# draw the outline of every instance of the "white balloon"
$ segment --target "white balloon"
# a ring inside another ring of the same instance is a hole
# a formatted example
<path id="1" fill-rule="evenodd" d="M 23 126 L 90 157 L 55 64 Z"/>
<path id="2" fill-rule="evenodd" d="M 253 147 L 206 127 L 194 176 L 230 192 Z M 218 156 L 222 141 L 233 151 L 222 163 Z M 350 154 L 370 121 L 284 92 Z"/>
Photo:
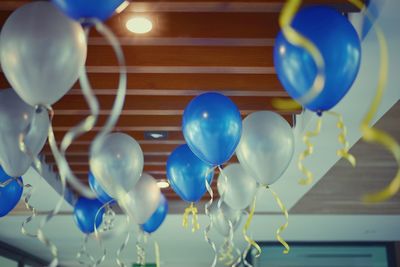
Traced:
<path id="1" fill-rule="evenodd" d="M 127 134 L 121 133 L 110 133 L 98 145 L 92 147 L 90 154 L 90 169 L 103 189 L 112 197 L 118 200 L 121 193 L 123 195 L 127 192 L 131 191 L 141 176 L 143 171 L 144 159 L 143 153 L 137 141 Z"/>
<path id="2" fill-rule="evenodd" d="M 34 108 L 25 103 L 12 89 L 0 90 L 0 163 L 5 172 L 12 177 L 19 177 L 26 173 L 32 162 L 32 158 L 20 149 L 20 134 L 26 134 L 25 139 L 25 143 L 27 150 L 35 156 L 41 151 L 47 139 L 49 124 L 50 124 L 49 117 L 46 110 L 41 110 L 35 111 Z"/>
<path id="3" fill-rule="evenodd" d="M 218 181 L 218 190 L 221 196 L 223 194 L 223 200 L 230 208 L 238 210 L 242 210 L 250 205 L 257 191 L 258 186 L 257 181 L 246 172 L 241 165 L 236 163 L 237 164 L 231 164 L 224 168 L 222 173 L 219 174 Z M 227 178 L 225 180 L 224 174 Z"/>
<path id="4" fill-rule="evenodd" d="M 280 178 L 290 163 L 294 153 L 294 137 L 292 129 L 288 122 L 278 114 L 270 111 L 259 111 L 251 114 L 243 120 L 243 130 L 241 139 L 236 151 L 238 159 L 244 169 L 262 185 L 271 185 Z"/>
<path id="5" fill-rule="evenodd" d="M 159 187 L 155 179 L 150 175 L 145 172 L 132 190 L 123 197 L 118 200 L 118 202 L 122 209 L 129 215 L 132 220 L 138 224 L 142 224 L 146 223 L 157 209 L 160 201 L 161 196 L 161 192 Z"/>
<path id="6" fill-rule="evenodd" d="M 221 235 L 225 237 L 229 236 L 230 232 L 229 220 L 232 224 L 233 230 L 234 231 L 237 229 L 240 224 L 242 216 L 242 211 L 240 210 L 236 210 L 232 209 L 222 201 L 220 209 L 218 207 L 218 201 L 214 201 L 209 210 L 212 222 L 216 229 Z"/>
<path id="7" fill-rule="evenodd" d="M 79 76 L 79 69 L 84 66 L 86 59 L 87 47 L 85 34 L 80 24 L 68 18 L 50 2 L 36 1 L 22 6 L 12 13 L 2 28 L 0 36 L 0 57 L 2 69 L 7 79 L 23 100 L 33 106 L 41 104 L 51 105 L 63 97 L 76 81 Z"/>

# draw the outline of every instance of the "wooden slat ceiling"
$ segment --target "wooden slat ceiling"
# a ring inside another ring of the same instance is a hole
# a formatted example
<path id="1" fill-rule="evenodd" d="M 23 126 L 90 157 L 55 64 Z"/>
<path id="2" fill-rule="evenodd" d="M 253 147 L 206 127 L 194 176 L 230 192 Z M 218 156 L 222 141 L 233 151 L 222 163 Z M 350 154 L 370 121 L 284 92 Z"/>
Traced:
<path id="1" fill-rule="evenodd" d="M 379 204 L 365 204 L 360 200 L 365 193 L 372 193 L 382 189 L 387 186 L 396 173 L 397 169 L 396 163 L 392 156 L 385 150 L 379 146 L 368 144 L 360 140 L 354 145 L 350 151 L 357 159 L 357 168 L 352 168 L 345 160 L 340 160 L 291 210 L 292 214 L 396 214 L 400 214 L 400 194 L 396 195 L 391 199 Z M 386 131 L 393 136 L 396 140 L 400 140 L 400 128 L 398 128 L 400 115 L 400 102 L 399 102 L 379 120 L 377 124 L 377 128 Z"/>
<path id="2" fill-rule="evenodd" d="M 152 174 L 157 178 L 165 178 L 165 163 L 168 156 L 175 147 L 184 142 L 181 130 L 181 116 L 185 107 L 194 96 L 207 91 L 218 91 L 231 97 L 241 110 L 243 116 L 258 110 L 274 110 L 270 100 L 275 97 L 288 97 L 275 75 L 272 53 L 274 39 L 278 32 L 278 17 L 284 0 L 254 0 L 246 1 L 228 0 L 212 1 L 206 0 L 189 2 L 176 0 L 166 1 L 150 1 L 134 2 L 123 12 L 110 19 L 107 23 L 119 38 L 124 50 L 128 67 L 128 93 L 122 115 L 115 130 L 129 134 L 139 141 L 145 155 L 145 170 Z M 107 42 L 94 30 L 90 35 L 87 63 L 88 74 L 102 109 L 98 124 L 93 131 L 81 137 L 72 145 L 67 154 L 68 159 L 73 169 L 84 182 L 87 178 L 88 164 L 88 147 L 95 134 L 104 123 L 114 100 L 118 79 L 118 69 L 115 57 Z M 56 136 L 59 141 L 70 127 L 81 121 L 88 112 L 88 108 L 82 96 L 78 82 L 65 97 L 54 105 L 55 112 L 54 125 Z M 129 33 L 125 26 L 126 20 L 139 13 L 151 19 L 153 23 L 153 30 L 147 34 L 141 35 Z M 352 12 L 357 11 L 345 0 L 305 0 L 305 4 L 326 4 L 336 8 L 343 12 Z M 28 1 L 0 1 L 0 24 L 4 22 L 14 9 Z M 144 131 L 168 131 L 168 139 L 160 141 L 144 139 Z M 293 116 L 298 110 L 280 112 L 291 124 Z M 47 144 L 43 151 L 50 163 L 54 162 Z M 169 189 L 164 192 L 171 199 L 177 199 L 176 195 Z M 10 87 L 2 75 L 0 82 L 2 88 Z M 233 157 L 232 162 L 238 161 Z"/>

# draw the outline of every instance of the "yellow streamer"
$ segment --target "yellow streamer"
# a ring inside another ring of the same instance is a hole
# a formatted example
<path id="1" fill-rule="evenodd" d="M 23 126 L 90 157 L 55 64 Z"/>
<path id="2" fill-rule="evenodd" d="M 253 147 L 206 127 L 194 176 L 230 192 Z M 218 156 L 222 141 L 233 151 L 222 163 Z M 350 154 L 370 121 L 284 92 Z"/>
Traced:
<path id="1" fill-rule="evenodd" d="M 340 157 L 346 159 L 354 168 L 356 165 L 356 159 L 353 155 L 348 152 L 350 148 L 350 146 L 348 142 L 346 137 L 347 135 L 347 129 L 344 123 L 343 116 L 339 113 L 331 111 L 324 112 L 337 118 L 337 127 L 340 131 L 340 132 L 338 136 L 338 140 L 343 146 L 342 148 L 337 150 L 337 155 Z"/>
<path id="2" fill-rule="evenodd" d="M 318 117 L 317 123 L 316 127 L 314 131 L 307 131 L 303 137 L 303 142 L 304 142 L 306 146 L 306 150 L 305 150 L 299 155 L 298 162 L 298 169 L 304 174 L 306 178 L 303 178 L 299 180 L 299 184 L 304 185 L 308 185 L 312 183 L 314 178 L 314 176 L 312 172 L 304 166 L 303 161 L 309 156 L 313 153 L 313 151 L 314 145 L 310 142 L 310 138 L 318 136 L 321 130 L 322 122 L 322 118 Z"/>
<path id="3" fill-rule="evenodd" d="M 307 38 L 295 30 L 291 25 L 294 18 L 302 2 L 301 0 L 288 0 L 283 7 L 282 11 L 279 18 L 279 23 L 283 34 L 288 41 L 293 45 L 301 47 L 309 52 L 315 63 L 317 68 L 317 74 L 311 87 L 306 94 L 297 99 L 295 99 L 304 106 L 308 103 L 312 102 L 322 91 L 325 84 L 325 64 L 322 55 L 316 46 Z"/>
<path id="4" fill-rule="evenodd" d="M 242 231 L 243 233 L 244 238 L 249 245 L 250 246 L 254 247 L 257 251 L 255 257 L 259 257 L 261 254 L 261 249 L 259 245 L 251 238 L 247 235 L 247 232 L 249 228 L 253 218 L 255 212 L 256 204 L 256 197 L 254 197 L 250 211 L 247 219 Z M 248 250 L 243 253 L 243 258 L 246 258 Z"/>
<path id="5" fill-rule="evenodd" d="M 160 258 L 160 250 L 159 245 L 157 241 L 154 241 L 155 256 L 156 260 L 156 267 L 160 267 L 161 266 L 160 261 L 161 263 Z"/>
<path id="6" fill-rule="evenodd" d="M 280 208 L 284 215 L 286 220 L 285 224 L 281 225 L 277 230 L 276 233 L 276 237 L 279 242 L 285 247 L 285 250 L 283 252 L 284 254 L 288 254 L 290 250 L 290 246 L 288 244 L 281 236 L 281 234 L 288 226 L 289 215 L 287 210 L 285 206 L 275 191 L 274 191 L 269 187 L 268 186 L 265 188 L 269 189 L 276 201 L 276 202 Z"/>
<path id="7" fill-rule="evenodd" d="M 182 226 L 186 228 L 188 227 L 188 225 L 189 215 L 192 214 L 192 232 L 194 232 L 200 229 L 200 226 L 198 222 L 198 211 L 193 202 L 192 202 L 189 207 L 186 208 L 184 213 L 183 218 Z"/>
<path id="8" fill-rule="evenodd" d="M 378 203 L 389 199 L 399 192 L 400 188 L 400 146 L 396 140 L 389 134 L 370 125 L 378 110 L 387 84 L 389 63 L 387 42 L 383 32 L 379 25 L 376 22 L 373 28 L 376 34 L 380 49 L 380 67 L 377 86 L 375 95 L 370 107 L 362 121 L 360 127 L 363 137 L 362 137 L 366 142 L 379 144 L 387 149 L 394 157 L 398 166 L 397 173 L 388 186 L 379 192 L 368 194 L 363 197 L 363 201 L 369 203 Z M 365 8 L 364 4 L 359 0 L 349 0 L 349 2 L 362 10 L 370 21 L 373 21 L 373 16 Z"/>

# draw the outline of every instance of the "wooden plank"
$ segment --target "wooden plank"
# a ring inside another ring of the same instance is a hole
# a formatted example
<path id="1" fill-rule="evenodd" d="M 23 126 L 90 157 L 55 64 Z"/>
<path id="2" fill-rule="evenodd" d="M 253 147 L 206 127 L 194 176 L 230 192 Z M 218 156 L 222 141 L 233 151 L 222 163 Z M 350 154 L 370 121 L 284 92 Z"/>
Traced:
<path id="1" fill-rule="evenodd" d="M 169 90 L 191 90 L 208 91 L 213 90 L 246 91 L 264 91 L 283 92 L 284 90 L 275 74 L 206 74 L 202 73 L 182 74 L 146 73 L 134 73 L 128 74 L 127 89 L 148 89 L 164 91 Z M 103 89 L 113 89 L 117 88 L 119 75 L 112 73 L 89 73 L 88 76 L 93 88 L 98 90 Z M 5 78 L 3 73 L 0 71 L 0 88 L 10 88 L 9 84 Z M 77 82 L 73 88 L 81 88 Z"/>
<path id="2" fill-rule="evenodd" d="M 125 100 L 124 110 L 133 110 L 137 109 L 142 110 L 184 110 L 187 105 L 193 98 L 192 96 L 178 96 L 180 97 L 172 96 L 127 96 Z M 233 96 L 229 98 L 237 105 L 240 110 L 274 110 L 274 107 L 272 106 L 270 97 L 253 97 Z M 58 102 L 53 106 L 56 111 L 58 109 L 63 110 L 74 109 L 83 110 L 88 109 L 85 99 L 81 96 L 75 95 L 65 95 L 63 100 Z M 114 96 L 102 96 L 98 98 L 102 110 L 111 110 L 114 100 Z"/>
<path id="3" fill-rule="evenodd" d="M 162 127 L 167 126 L 182 126 L 182 115 L 163 115 L 165 116 L 157 115 L 123 115 L 118 119 L 117 127 L 132 126 L 158 126 Z M 81 116 L 79 115 L 69 115 L 65 116 L 55 116 L 52 123 L 53 127 L 71 127 L 76 125 L 85 119 L 86 115 Z M 109 116 L 101 115 L 103 116 L 99 116 L 97 125 L 104 125 Z M 284 114 L 283 117 L 290 123 L 292 119 L 292 114 Z M 242 118 L 243 118 L 247 115 L 243 115 Z"/>
<path id="4" fill-rule="evenodd" d="M 125 46 L 123 48 L 127 66 L 241 66 L 264 67 L 273 66 L 273 47 L 230 47 L 184 46 Z M 113 66 L 118 64 L 112 49 L 110 46 L 98 45 L 89 47 L 88 51 L 88 55 L 86 63 L 87 66 Z"/>

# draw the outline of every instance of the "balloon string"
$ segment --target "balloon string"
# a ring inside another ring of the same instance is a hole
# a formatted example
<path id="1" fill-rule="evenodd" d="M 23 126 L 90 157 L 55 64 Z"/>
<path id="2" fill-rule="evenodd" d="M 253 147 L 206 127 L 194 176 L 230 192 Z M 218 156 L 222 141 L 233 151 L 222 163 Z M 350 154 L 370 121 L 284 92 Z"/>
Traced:
<path id="1" fill-rule="evenodd" d="M 77 253 L 76 258 L 79 264 L 84 265 L 95 266 L 96 262 L 92 255 L 89 254 L 87 250 L 87 246 L 89 239 L 89 235 L 85 235 L 84 239 L 81 246 L 80 251 Z M 85 256 L 90 262 L 89 264 L 87 263 L 83 260 L 83 256 Z"/>
<path id="2" fill-rule="evenodd" d="M 50 251 L 52 255 L 53 259 L 49 265 L 50 267 L 54 267 L 58 265 L 58 250 L 56 246 L 46 237 L 43 231 L 44 226 L 54 217 L 58 214 L 64 202 L 64 197 L 66 189 L 66 177 L 63 172 L 60 171 L 60 185 L 61 183 L 60 197 L 55 206 L 54 209 L 49 212 L 42 220 L 37 231 L 37 236 L 38 240 L 44 244 Z M 59 158 L 60 153 L 57 146 L 52 125 L 53 117 L 54 117 L 54 113 L 53 109 L 49 106 L 45 107 L 39 105 L 38 110 L 43 108 L 47 109 L 50 118 L 50 122 L 48 132 L 48 140 L 50 147 L 55 159 Z M 33 164 L 33 166 L 40 175 L 42 175 L 42 168 Z"/>
<path id="3" fill-rule="evenodd" d="M 243 260 L 243 264 L 247 267 L 252 267 L 254 266 L 247 261 L 247 256 L 252 246 L 249 244 L 245 249 L 243 253 L 243 257 L 242 258 Z"/>
<path id="4" fill-rule="evenodd" d="M 218 203 L 218 209 L 220 209 L 225 195 L 226 193 L 226 189 L 224 188 L 223 187 L 220 193 L 220 197 Z M 228 179 L 223 170 L 219 165 L 218 168 L 224 180 L 225 184 L 228 184 Z M 223 213 L 224 217 L 226 216 Z M 223 212 L 222 209 L 221 212 Z"/>
<path id="5" fill-rule="evenodd" d="M 343 146 L 342 148 L 337 150 L 337 155 L 340 157 L 346 159 L 354 168 L 356 165 L 356 159 L 353 155 L 349 153 L 350 146 L 348 141 L 347 140 L 347 128 L 344 123 L 343 116 L 339 113 L 331 111 L 328 111 L 324 113 L 326 113 L 333 116 L 337 118 L 337 127 L 340 131 L 339 135 L 338 136 L 338 140 Z"/>
<path id="6" fill-rule="evenodd" d="M 121 255 L 124 250 L 127 246 L 129 242 L 130 238 L 130 230 L 127 234 L 125 239 L 124 240 L 124 241 L 118 250 L 117 249 L 116 256 L 116 263 L 119 265 L 117 266 L 123 267 L 127 266 L 121 259 Z"/>
<path id="7" fill-rule="evenodd" d="M 186 208 L 184 212 L 182 224 L 183 227 L 187 228 L 188 226 L 189 215 L 191 214 L 192 216 L 192 232 L 194 232 L 200 229 L 200 226 L 198 222 L 198 211 L 193 202 L 192 202 L 189 207 Z"/>
<path id="8" fill-rule="evenodd" d="M 141 229 L 139 229 L 139 233 L 136 244 L 137 254 L 137 264 L 140 266 L 144 267 L 146 264 L 146 252 L 144 246 L 147 242 L 147 238 L 144 233 Z"/>
<path id="9" fill-rule="evenodd" d="M 288 41 L 290 43 L 295 46 L 298 46 L 304 49 L 310 54 L 314 61 L 316 65 L 317 69 L 317 74 L 311 87 L 306 94 L 296 100 L 304 106 L 311 102 L 318 97 L 321 93 L 324 87 L 325 83 L 325 65 L 324 60 L 321 53 L 314 43 L 293 28 L 291 25 L 297 12 L 299 9 L 302 2 L 301 0 L 289 0 L 285 2 L 279 18 L 279 22 L 282 32 L 284 36 Z"/>
<path id="10" fill-rule="evenodd" d="M 124 54 L 118 39 L 112 31 L 104 24 L 100 22 L 95 23 L 96 30 L 104 36 L 108 41 L 112 47 L 116 55 L 119 66 L 119 83 L 117 91 L 116 96 L 112 109 L 108 118 L 104 126 L 96 136 L 92 144 L 91 151 L 98 151 L 100 148 L 107 134 L 111 132 L 116 124 L 121 113 L 123 108 L 127 87 L 127 71 Z"/>
<path id="11" fill-rule="evenodd" d="M 154 244 L 155 255 L 156 261 L 156 267 L 160 267 L 161 266 L 160 261 L 161 263 L 160 258 L 160 250 L 158 242 L 155 239 Z"/>
<path id="12" fill-rule="evenodd" d="M 308 131 L 304 134 L 303 138 L 303 142 L 306 146 L 306 149 L 299 155 L 298 162 L 298 169 L 304 174 L 306 178 L 302 178 L 299 180 L 299 184 L 304 185 L 308 185 L 312 183 L 314 178 L 314 176 L 312 172 L 307 168 L 303 165 L 304 160 L 312 154 L 314 149 L 314 145 L 310 142 L 310 138 L 318 136 L 320 134 L 322 123 L 322 118 L 318 117 L 316 128 L 312 131 Z"/>
<path id="13" fill-rule="evenodd" d="M 256 196 L 255 196 L 252 203 L 248 217 L 242 231 L 243 233 L 244 238 L 249 245 L 249 246 L 254 247 L 257 251 L 257 255 L 256 253 L 255 257 L 259 257 L 261 254 L 261 249 L 259 245 L 251 238 L 247 235 L 248 230 L 252 221 L 255 212 L 256 204 Z M 245 251 L 243 254 L 243 258 L 246 258 L 248 251 Z"/>
<path id="14" fill-rule="evenodd" d="M 79 194 L 84 196 L 88 198 L 95 198 L 96 196 L 90 188 L 81 182 L 72 171 L 66 158 L 66 152 L 75 139 L 93 129 L 97 121 L 99 113 L 99 105 L 97 99 L 94 94 L 88 79 L 85 66 L 82 66 L 79 70 L 79 79 L 81 87 L 81 90 L 85 98 L 87 104 L 90 110 L 90 115 L 88 116 L 82 121 L 75 126 L 70 129 L 64 136 L 61 142 L 60 148 L 60 152 L 56 161 L 59 167 L 60 173 L 63 172 L 68 181 L 74 189 L 79 192 Z M 86 43 L 88 42 L 89 28 L 85 28 Z"/>
<path id="15" fill-rule="evenodd" d="M 210 200 L 206 203 L 205 208 L 205 213 L 206 215 L 209 219 L 209 224 L 205 227 L 204 234 L 205 239 L 207 242 L 211 247 L 214 253 L 214 258 L 211 267 L 215 267 L 217 263 L 218 255 L 217 249 L 215 244 L 211 239 L 209 236 L 209 232 L 210 232 L 213 225 L 213 222 L 210 214 L 209 209 L 213 202 L 214 197 L 212 188 L 211 187 L 207 179 L 205 179 L 205 182 L 206 188 L 210 196 Z"/>
<path id="16" fill-rule="evenodd" d="M 376 34 L 380 49 L 380 67 L 375 96 L 368 110 L 361 123 L 360 128 L 363 136 L 363 140 L 369 143 L 375 143 L 380 145 L 387 149 L 393 156 L 397 164 L 397 172 L 395 176 L 389 184 L 389 185 L 379 192 L 367 194 L 363 197 L 363 201 L 367 203 L 377 203 L 382 202 L 391 198 L 399 192 L 400 188 L 400 146 L 396 140 L 392 136 L 385 132 L 377 129 L 371 125 L 381 103 L 385 90 L 387 84 L 389 63 L 387 42 L 384 34 L 381 28 L 376 21 L 373 27 Z M 364 3 L 358 0 L 350 0 L 348 1 L 363 11 L 370 21 L 373 22 L 373 17 L 369 11 L 364 8 Z"/>
<path id="17" fill-rule="evenodd" d="M 283 254 L 288 254 L 290 250 L 290 246 L 288 244 L 281 236 L 281 234 L 288 226 L 289 215 L 287 210 L 285 206 L 275 191 L 274 191 L 268 186 L 266 186 L 267 190 L 268 188 L 275 199 L 277 201 L 276 202 L 281 210 L 285 217 L 286 222 L 277 229 L 276 234 L 276 239 L 285 247 L 285 251 L 284 249 Z"/>
<path id="18" fill-rule="evenodd" d="M 0 182 L 0 188 L 3 188 L 7 186 L 12 182 L 16 180 L 19 181 L 19 179 L 17 178 L 11 177 L 13 178 L 10 178 L 7 180 L 3 182 Z"/>
<path id="19" fill-rule="evenodd" d="M 21 226 L 21 233 L 24 235 L 29 236 L 27 237 L 37 238 L 37 234 L 33 234 L 27 231 L 26 226 L 37 216 L 37 212 L 36 210 L 29 202 L 34 190 L 34 188 L 29 184 L 23 185 L 21 181 L 18 178 L 17 180 L 19 183 L 26 191 L 23 198 L 23 201 L 26 208 L 31 214 L 30 216 L 25 219 Z"/>

